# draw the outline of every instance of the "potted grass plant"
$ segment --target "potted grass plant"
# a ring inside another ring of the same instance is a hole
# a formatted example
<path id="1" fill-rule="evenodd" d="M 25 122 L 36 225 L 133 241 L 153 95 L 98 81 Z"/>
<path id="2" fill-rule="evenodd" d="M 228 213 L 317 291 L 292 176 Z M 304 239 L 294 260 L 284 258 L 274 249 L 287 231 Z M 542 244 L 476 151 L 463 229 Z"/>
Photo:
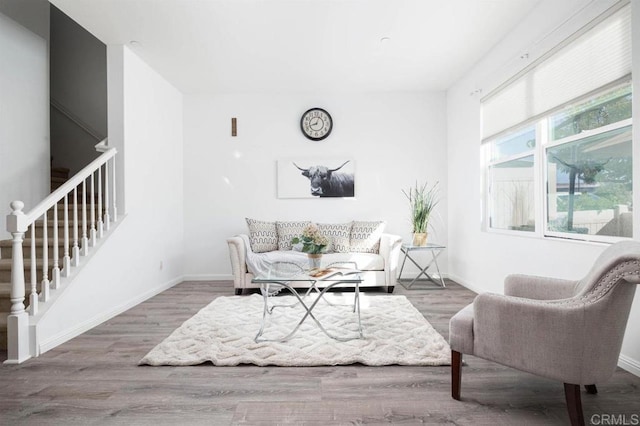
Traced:
<path id="1" fill-rule="evenodd" d="M 408 191 L 402 190 L 408 200 L 410 208 L 410 221 L 412 225 L 413 241 L 413 246 L 425 246 L 427 243 L 427 231 L 431 215 L 439 201 L 438 192 L 438 182 L 431 186 L 426 182 L 421 185 L 416 182 L 415 186 L 408 189 Z"/>

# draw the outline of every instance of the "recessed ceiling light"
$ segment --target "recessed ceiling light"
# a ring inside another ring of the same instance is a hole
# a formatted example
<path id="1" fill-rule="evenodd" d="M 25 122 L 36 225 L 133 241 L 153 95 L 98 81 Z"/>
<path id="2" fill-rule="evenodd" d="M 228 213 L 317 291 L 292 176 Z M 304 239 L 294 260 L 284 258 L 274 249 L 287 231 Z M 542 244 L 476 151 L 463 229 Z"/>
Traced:
<path id="1" fill-rule="evenodd" d="M 380 42 L 381 44 L 385 44 L 387 43 L 391 40 L 390 37 L 385 37 L 387 36 L 380 38 Z"/>
<path id="2" fill-rule="evenodd" d="M 130 46 L 133 47 L 137 47 L 141 46 L 141 43 L 139 41 L 135 40 L 131 40 L 129 43 Z"/>

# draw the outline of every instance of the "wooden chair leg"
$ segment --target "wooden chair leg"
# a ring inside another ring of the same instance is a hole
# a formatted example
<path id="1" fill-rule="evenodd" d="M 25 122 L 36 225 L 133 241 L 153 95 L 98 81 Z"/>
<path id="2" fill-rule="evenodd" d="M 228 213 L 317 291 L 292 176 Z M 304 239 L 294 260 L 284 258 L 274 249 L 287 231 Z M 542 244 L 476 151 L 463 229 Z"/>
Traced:
<path id="1" fill-rule="evenodd" d="M 585 385 L 585 390 L 586 388 L 587 393 L 592 394 L 597 394 L 598 392 L 595 384 L 591 384 L 593 385 Z"/>
<path id="2" fill-rule="evenodd" d="M 451 353 L 451 368 L 452 390 L 452 398 L 456 400 L 460 400 L 461 384 L 461 375 L 462 357 L 462 353 L 452 350 Z"/>
<path id="3" fill-rule="evenodd" d="M 570 384 L 565 383 L 564 386 L 565 396 L 570 422 L 572 426 L 585 426 L 584 418 L 582 409 L 580 391 L 581 393 L 580 385 Z"/>

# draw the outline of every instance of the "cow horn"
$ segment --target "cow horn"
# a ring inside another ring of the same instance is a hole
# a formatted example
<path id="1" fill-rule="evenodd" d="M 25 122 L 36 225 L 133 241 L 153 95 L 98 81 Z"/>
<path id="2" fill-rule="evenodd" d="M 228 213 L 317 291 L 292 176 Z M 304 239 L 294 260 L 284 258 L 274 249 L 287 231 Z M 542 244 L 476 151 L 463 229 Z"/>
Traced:
<path id="1" fill-rule="evenodd" d="M 347 160 L 347 161 L 342 164 L 342 165 L 337 168 L 328 170 L 330 172 L 334 172 L 340 169 L 350 161 L 351 160 Z"/>
<path id="2" fill-rule="evenodd" d="M 299 170 L 307 172 L 309 171 L 309 169 L 305 169 L 300 167 L 294 162 L 292 162 L 296 168 L 297 167 Z"/>

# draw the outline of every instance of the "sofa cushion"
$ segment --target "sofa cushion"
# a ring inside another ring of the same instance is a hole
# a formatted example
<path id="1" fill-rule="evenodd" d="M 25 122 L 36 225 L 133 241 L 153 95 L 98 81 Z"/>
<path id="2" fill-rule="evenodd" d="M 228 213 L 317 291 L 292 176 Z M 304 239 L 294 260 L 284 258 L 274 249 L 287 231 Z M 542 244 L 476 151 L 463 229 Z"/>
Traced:
<path id="1" fill-rule="evenodd" d="M 382 221 L 353 221 L 352 224 L 350 236 L 350 252 L 379 253 L 380 239 L 386 225 L 386 223 Z"/>
<path id="2" fill-rule="evenodd" d="M 292 221 L 288 222 L 284 221 L 277 221 L 276 225 L 278 236 L 278 250 L 292 250 L 292 245 L 291 240 L 295 237 L 301 235 L 304 227 L 310 224 L 310 221 Z"/>
<path id="3" fill-rule="evenodd" d="M 276 227 L 276 222 L 259 221 L 254 219 L 246 218 L 246 220 L 249 230 L 249 239 L 252 252 L 259 253 L 277 250 L 278 248 L 278 237 Z"/>
<path id="4" fill-rule="evenodd" d="M 330 243 L 327 249 L 328 252 L 345 253 L 350 252 L 350 234 L 352 225 L 352 221 L 348 223 L 338 224 L 328 224 L 318 223 L 317 225 L 319 232 L 330 240 Z"/>
<path id="5" fill-rule="evenodd" d="M 383 256 L 371 253 L 329 253 L 322 256 L 322 267 L 329 267 L 332 263 L 347 262 L 355 262 L 356 268 L 362 271 L 380 271 L 384 270 L 385 264 Z"/>

